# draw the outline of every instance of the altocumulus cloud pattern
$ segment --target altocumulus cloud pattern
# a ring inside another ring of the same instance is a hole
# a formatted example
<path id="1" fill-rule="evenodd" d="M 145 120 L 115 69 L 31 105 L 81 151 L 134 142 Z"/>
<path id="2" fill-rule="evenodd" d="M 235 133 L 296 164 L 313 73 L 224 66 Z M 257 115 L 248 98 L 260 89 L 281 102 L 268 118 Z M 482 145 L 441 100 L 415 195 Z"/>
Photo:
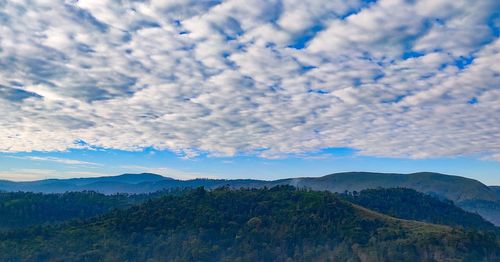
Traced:
<path id="1" fill-rule="evenodd" d="M 471 155 L 500 161 L 500 79 L 499 2 L 495 0 L 468 1 L 452 0 L 424 0 L 420 1 L 386 0 L 374 1 L 338 0 L 230 0 L 226 1 L 172 0 L 131 1 L 83 0 L 64 1 L 48 0 L 0 0 L 0 152 L 49 151 L 91 147 L 132 150 L 148 147 L 171 150 L 188 157 L 203 153 L 216 156 L 247 154 L 270 158 L 311 152 L 330 147 L 355 148 L 358 155 L 418 158 Z"/>

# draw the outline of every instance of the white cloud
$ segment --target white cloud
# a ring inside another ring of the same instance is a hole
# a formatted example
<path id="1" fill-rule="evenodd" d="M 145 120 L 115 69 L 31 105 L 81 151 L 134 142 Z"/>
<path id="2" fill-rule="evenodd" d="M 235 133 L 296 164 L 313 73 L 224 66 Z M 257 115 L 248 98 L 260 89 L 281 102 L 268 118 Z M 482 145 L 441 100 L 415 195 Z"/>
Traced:
<path id="1" fill-rule="evenodd" d="M 272 158 L 294 154 L 299 155 L 329 147 L 351 147 L 363 155 L 418 158 L 471 155 L 497 159 L 500 153 L 499 60 L 500 43 L 495 34 L 499 23 L 493 12 L 498 9 L 497 1 L 419 1 L 383 0 L 368 4 L 361 1 L 253 1 L 88 1 L 6 1 L 0 7 L 0 152 L 58 151 L 89 146 L 137 151 L 145 147 L 172 150 L 190 158 L 204 151 L 216 156 L 251 154 Z"/>
<path id="2" fill-rule="evenodd" d="M 94 163 L 94 162 L 83 161 L 71 159 L 54 157 L 47 157 L 27 156 L 6 156 L 10 158 L 11 158 L 27 160 L 36 161 L 45 161 L 58 163 L 70 165 L 85 165 L 98 166 L 102 164 Z"/>
<path id="3" fill-rule="evenodd" d="M 12 169 L 0 171 L 0 179 L 4 180 L 19 181 L 33 181 L 45 179 L 64 179 L 74 177 L 92 177 L 111 176 L 107 173 L 94 172 L 80 171 L 66 171 L 46 169 L 22 168 L 15 168 L 17 169 Z"/>
<path id="4" fill-rule="evenodd" d="M 50 178 L 54 178 L 54 176 L 57 172 L 55 170 L 41 169 L 12 169 L 14 170 L 0 171 L 0 179 L 6 180 L 19 181 L 31 181 Z"/>

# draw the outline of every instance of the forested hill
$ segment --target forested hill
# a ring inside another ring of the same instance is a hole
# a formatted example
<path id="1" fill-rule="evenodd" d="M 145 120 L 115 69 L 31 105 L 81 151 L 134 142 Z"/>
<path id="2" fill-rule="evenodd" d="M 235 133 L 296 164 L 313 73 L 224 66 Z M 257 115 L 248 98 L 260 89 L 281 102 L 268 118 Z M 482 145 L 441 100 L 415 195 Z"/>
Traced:
<path id="1" fill-rule="evenodd" d="M 344 199 L 367 208 L 390 216 L 410 220 L 414 220 L 457 227 L 471 228 L 499 232 L 499 229 L 476 213 L 468 212 L 454 205 L 452 201 L 444 199 L 439 199 L 433 196 L 422 193 L 412 189 L 404 188 L 380 188 L 376 189 L 368 189 L 357 192 L 346 192 L 341 195 Z"/>
<path id="2" fill-rule="evenodd" d="M 84 222 L 76 222 L 56 227 L 33 228 L 28 230 L 18 230 L 0 234 L 0 261 L 33 261 L 145 261 L 149 260 L 158 261 L 324 261 L 328 259 L 336 261 L 447 261 L 498 261 L 500 253 L 498 242 L 494 234 L 482 233 L 472 230 L 465 231 L 448 227 L 396 219 L 362 208 L 340 199 L 334 193 L 299 190 L 286 186 L 269 189 L 231 190 L 225 188 L 207 192 L 201 188 L 179 196 L 165 196 L 125 210 L 116 210 L 103 216 Z"/>
<path id="3" fill-rule="evenodd" d="M 88 191 L 80 192 L 70 192 L 58 194 L 48 194 L 25 192 L 0 192 L 0 230 L 26 227 L 36 225 L 51 225 L 75 219 L 86 219 L 109 212 L 114 209 L 124 209 L 135 204 L 140 204 L 148 200 L 158 198 L 165 195 L 178 195 L 187 193 L 194 189 L 185 189 L 179 188 L 144 194 L 121 194 L 105 195 L 100 193 Z M 343 193 L 338 196 L 348 201 L 373 210 L 393 217 L 459 227 L 490 231 L 499 233 L 499 229 L 475 213 L 467 212 L 456 206 L 451 201 L 441 199 L 406 188 L 396 188 L 386 189 L 381 188 Z"/>
<path id="4" fill-rule="evenodd" d="M 35 225 L 51 224 L 72 219 L 82 219 L 91 217 L 105 213 L 115 208 L 122 208 L 128 206 L 130 201 L 128 195 L 122 194 L 107 196 L 94 192 L 70 192 L 63 194 L 46 194 L 26 192 L 11 192 L 7 193 L 0 193 L 0 229 L 5 229 Z"/>
<path id="5" fill-rule="evenodd" d="M 89 178 L 57 179 L 51 179 L 27 182 L 0 181 L 0 191 L 28 191 L 50 193 L 61 193 L 69 191 L 95 191 L 106 194 L 126 193 L 141 194 L 176 188 L 195 188 L 201 186 L 208 188 L 215 188 L 223 186 L 228 186 L 232 188 L 253 188 L 272 187 L 278 185 L 289 185 L 317 190 L 327 190 L 332 192 L 359 191 L 366 189 L 403 187 L 414 189 L 420 192 L 451 200 L 460 207 L 472 212 L 476 212 L 492 223 L 500 226 L 500 196 L 495 187 L 489 187 L 476 180 L 462 177 L 426 172 L 407 174 L 373 173 L 367 172 L 349 172 L 347 173 L 338 173 L 320 177 L 291 178 L 272 181 L 266 181 L 247 179 L 226 180 L 222 179 L 204 179 L 178 180 L 154 174 L 127 174 L 116 176 Z"/>
<path id="6" fill-rule="evenodd" d="M 27 227 L 37 225 L 52 225 L 70 220 L 81 219 L 86 219 L 109 212 L 114 209 L 123 209 L 131 206 L 135 204 L 140 204 L 147 200 L 157 198 L 164 195 L 171 194 L 176 195 L 188 191 L 188 189 L 171 189 L 153 193 L 141 194 L 120 194 L 106 195 L 92 191 L 57 193 L 48 194 L 27 192 L 0 192 L 0 230 Z"/>

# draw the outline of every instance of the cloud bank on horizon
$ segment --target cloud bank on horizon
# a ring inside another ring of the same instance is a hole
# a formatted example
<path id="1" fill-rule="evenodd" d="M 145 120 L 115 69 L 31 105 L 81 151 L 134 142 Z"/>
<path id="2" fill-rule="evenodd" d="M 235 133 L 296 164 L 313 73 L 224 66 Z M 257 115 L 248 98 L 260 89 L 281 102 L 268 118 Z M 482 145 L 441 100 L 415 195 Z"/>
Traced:
<path id="1" fill-rule="evenodd" d="M 146 147 L 173 151 L 190 158 L 204 152 L 217 157 L 247 154 L 270 158 L 314 152 L 325 148 L 344 147 L 356 149 L 358 155 L 412 158 L 472 156 L 500 161 L 500 3 L 496 1 L 425 0 L 419 1 L 388 0 L 370 1 L 344 0 L 255 0 L 202 1 L 192 0 L 111 1 L 101 0 L 0 0 L 0 152 L 59 151 L 75 148 L 93 147 L 126 150 L 139 150 Z"/>

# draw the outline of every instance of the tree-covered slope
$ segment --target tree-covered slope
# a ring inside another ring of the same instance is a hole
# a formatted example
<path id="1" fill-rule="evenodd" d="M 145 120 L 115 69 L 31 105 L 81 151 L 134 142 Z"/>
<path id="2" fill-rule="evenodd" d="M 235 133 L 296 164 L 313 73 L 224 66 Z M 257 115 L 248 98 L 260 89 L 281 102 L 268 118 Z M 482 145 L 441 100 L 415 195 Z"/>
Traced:
<path id="1" fill-rule="evenodd" d="M 116 210 L 108 214 L 85 222 L 74 222 L 63 226 L 35 228 L 27 230 L 18 230 L 0 234 L 0 261 L 132 261 L 210 261 L 316 261 L 320 260 L 351 261 L 496 261 L 500 252 L 495 235 L 397 219 L 386 216 L 349 203 L 328 192 L 298 191 L 287 186 L 270 189 L 236 190 L 220 189 L 209 192 L 201 189 L 179 196 L 165 196 L 125 210 Z"/>
<path id="2" fill-rule="evenodd" d="M 386 215 L 403 219 L 422 221 L 437 224 L 449 225 L 456 227 L 460 227 L 494 231 L 499 230 L 494 225 L 475 213 L 468 212 L 454 205 L 452 201 L 437 198 L 433 196 L 422 193 L 412 189 L 402 188 L 380 188 L 376 189 L 368 189 L 357 192 L 355 191 L 342 194 L 342 197 L 351 202 Z"/>
<path id="3" fill-rule="evenodd" d="M 139 204 L 147 200 L 157 198 L 169 194 L 182 194 L 193 189 L 171 189 L 147 194 L 122 194 L 106 195 L 94 192 L 70 192 L 59 194 L 48 194 L 24 192 L 0 192 L 0 229 L 19 228 L 37 225 L 54 224 L 74 219 L 85 219 L 100 215 L 116 208 L 125 208 L 135 204 Z M 451 201 L 438 199 L 432 196 L 421 193 L 411 189 L 398 188 L 386 189 L 378 188 L 340 195 L 346 200 L 387 215 L 404 219 L 423 221 L 431 223 L 494 231 L 499 230 L 477 214 L 467 212 L 455 206 Z"/>
<path id="4" fill-rule="evenodd" d="M 109 212 L 114 209 L 125 208 L 129 207 L 134 204 L 138 204 L 150 199 L 159 197 L 168 194 L 179 194 L 184 190 L 180 189 L 174 189 L 166 191 L 159 191 L 154 193 L 144 194 L 121 194 L 105 195 L 100 193 L 88 191 L 80 192 L 69 192 L 57 194 L 47 194 L 27 192 L 0 192 L 0 230 L 16 228 L 21 228 L 30 226 L 55 224 L 66 221 L 76 219 L 86 219 Z"/>
<path id="5" fill-rule="evenodd" d="M 272 182 L 275 184 L 287 184 L 302 187 L 310 188 L 314 190 L 327 190 L 332 192 L 359 191 L 366 189 L 387 188 L 394 188 L 399 187 L 410 188 L 420 192 L 433 195 L 437 197 L 454 201 L 456 205 L 470 212 L 477 212 L 484 218 L 500 227 L 500 195 L 495 191 L 495 187 L 489 187 L 476 180 L 467 178 L 436 173 L 426 172 L 407 174 L 376 173 L 366 172 L 347 172 L 345 173 L 338 173 L 316 178 L 311 177 L 287 179 Z"/>
<path id="6" fill-rule="evenodd" d="M 0 191 L 27 191 L 49 193 L 63 193 L 69 191 L 94 191 L 106 194 L 125 193 L 141 194 L 155 192 L 161 190 L 176 188 L 195 188 L 201 186 L 208 188 L 215 188 L 223 186 L 228 186 L 232 188 L 255 188 L 270 187 L 278 185 L 289 185 L 310 188 L 316 190 L 327 190 L 332 192 L 359 191 L 364 189 L 404 187 L 414 189 L 418 191 L 454 201 L 460 207 L 472 212 L 477 212 L 482 216 L 500 227 L 500 196 L 494 187 L 489 187 L 473 179 L 436 173 L 426 172 L 407 174 L 376 173 L 364 172 L 349 172 L 347 173 L 338 173 L 320 177 L 293 178 L 270 181 L 243 179 L 226 180 L 222 179 L 204 179 L 178 180 L 149 173 L 137 174 L 127 174 L 116 176 L 89 178 L 53 179 L 25 182 L 17 182 L 0 180 Z"/>
<path id="7" fill-rule="evenodd" d="M 128 196 L 124 194 L 109 196 L 93 192 L 73 192 L 61 194 L 47 194 L 24 192 L 15 192 L 5 193 L 0 193 L 0 229 L 20 227 L 25 227 L 33 225 L 49 224 L 72 219 L 87 218 L 108 212 L 114 208 L 124 207 L 128 205 Z"/>
<path id="8" fill-rule="evenodd" d="M 482 200 L 466 200 L 459 203 L 460 207 L 471 212 L 476 212 L 489 221 L 493 223 L 498 226 L 500 226 L 500 201 L 492 201 Z"/>

